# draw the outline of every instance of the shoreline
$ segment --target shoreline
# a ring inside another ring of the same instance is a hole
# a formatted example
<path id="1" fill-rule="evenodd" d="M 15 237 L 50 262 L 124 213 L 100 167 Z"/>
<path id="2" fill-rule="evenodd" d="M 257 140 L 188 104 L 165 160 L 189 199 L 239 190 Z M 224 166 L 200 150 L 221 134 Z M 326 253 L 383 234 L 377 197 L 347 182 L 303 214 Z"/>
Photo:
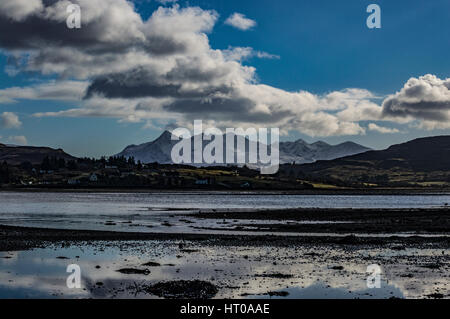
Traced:
<path id="1" fill-rule="evenodd" d="M 195 242 L 209 246 L 222 246 L 235 245 L 249 247 L 286 247 L 300 245 L 318 244 L 344 246 L 357 246 L 372 245 L 379 246 L 400 245 L 404 246 L 431 245 L 441 248 L 448 248 L 450 244 L 450 238 L 446 237 L 432 236 L 423 237 L 418 234 L 407 237 L 395 236 L 387 236 L 359 237 L 352 235 L 341 237 L 324 234 L 316 236 L 284 236 L 272 235 L 198 234 L 174 233 L 138 233 L 107 231 L 55 229 L 46 228 L 11 226 L 0 225 L 0 251 L 20 251 L 44 247 L 50 243 L 65 246 L 72 244 L 93 244 L 99 242 L 106 242 L 111 244 L 135 241 L 186 241 Z"/>
<path id="2" fill-rule="evenodd" d="M 376 244 L 383 245 L 391 242 L 406 243 L 441 243 L 450 246 L 450 207 L 432 208 L 386 209 L 363 208 L 347 209 L 318 208 L 234 210 L 201 210 L 180 215 L 178 222 L 188 222 L 192 224 L 203 221 L 214 221 L 208 226 L 198 227 L 202 232 L 187 232 L 173 231 L 169 228 L 163 232 L 129 232 L 125 230 L 110 230 L 64 229 L 15 225 L 0 225 L 0 251 L 10 250 L 38 246 L 44 242 L 107 241 L 111 242 L 130 241 L 171 241 L 182 240 L 223 244 L 232 243 L 240 245 L 249 245 L 284 246 L 294 244 L 320 243 L 327 244 Z M 174 222 L 167 218 L 166 223 L 171 226 Z M 214 232 L 221 229 L 220 234 Z"/>
<path id="3" fill-rule="evenodd" d="M 378 196 L 387 195 L 410 196 L 419 195 L 423 196 L 444 195 L 450 195 L 450 189 L 432 188 L 433 189 L 423 188 L 400 188 L 396 189 L 392 188 L 362 189 L 338 188 L 340 189 L 319 189 L 285 190 L 235 190 L 203 189 L 198 188 L 190 189 L 164 189 L 132 188 L 34 188 L 30 187 L 8 188 L 4 188 L 0 187 L 0 193 L 11 193 L 15 192 L 34 193 L 124 193 L 144 193 L 153 194 L 176 193 L 195 193 L 208 195 L 215 194 L 241 196 L 258 194 L 265 195 L 351 195 L 360 196 L 367 195 Z"/>
<path id="4" fill-rule="evenodd" d="M 248 221 L 248 224 L 242 223 L 230 230 L 239 230 L 239 227 L 256 228 L 255 231 L 294 233 L 311 233 L 338 234 L 342 233 L 363 234 L 403 233 L 422 234 L 450 234 L 450 208 L 446 206 L 437 208 L 406 208 L 402 209 L 382 208 L 354 208 L 350 209 L 340 208 L 306 208 L 273 210 L 235 211 L 216 211 L 200 212 L 184 215 L 194 217 L 198 220 L 222 220 L 228 224 L 232 221 Z"/>

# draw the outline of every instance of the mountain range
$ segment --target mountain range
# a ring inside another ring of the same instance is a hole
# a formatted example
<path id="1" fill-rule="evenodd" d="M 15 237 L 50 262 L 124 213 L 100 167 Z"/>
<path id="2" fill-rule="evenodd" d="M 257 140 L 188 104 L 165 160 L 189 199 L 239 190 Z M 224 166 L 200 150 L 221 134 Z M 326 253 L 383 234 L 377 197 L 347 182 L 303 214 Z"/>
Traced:
<path id="1" fill-rule="evenodd" d="M 432 182 L 436 183 L 441 182 L 450 181 L 450 136 L 437 136 L 433 137 L 420 138 L 404 143 L 391 146 L 385 150 L 375 151 L 371 151 L 351 156 L 344 157 L 328 161 L 318 161 L 313 163 L 289 167 L 285 166 L 280 168 L 283 173 L 289 175 L 306 176 L 309 178 L 324 180 L 338 180 L 346 182 L 365 182 L 372 181 L 376 184 L 385 183 L 409 183 Z"/>
<path id="2" fill-rule="evenodd" d="M 357 144 L 348 142 L 337 145 L 330 145 L 321 141 L 310 144 L 300 140 L 280 143 L 280 159 L 284 164 L 280 165 L 279 176 L 334 185 L 362 187 L 375 185 L 382 186 L 430 186 L 441 187 L 450 184 L 450 136 L 436 136 L 416 139 L 405 143 L 390 146 L 384 150 L 374 151 Z M 47 147 L 15 146 L 0 144 L 0 163 L 5 161 L 11 165 L 18 165 L 24 162 L 30 162 L 34 165 L 40 164 L 45 157 L 52 157 L 63 158 L 67 161 L 77 159 L 61 149 L 55 149 Z M 138 145 L 130 145 L 117 155 L 132 157 L 145 163 L 153 163 L 170 164 L 172 146 L 179 141 L 171 141 L 171 132 L 164 132 L 160 137 L 151 142 Z"/>
<path id="3" fill-rule="evenodd" d="M 322 170 L 330 167 L 360 165 L 370 168 L 376 168 L 389 169 L 395 167 L 414 170 L 415 171 L 427 171 L 450 170 L 450 136 L 436 136 L 416 139 L 408 142 L 391 146 L 385 150 L 375 151 L 370 151 L 360 154 L 344 157 L 330 161 L 319 161 L 313 164 L 305 165 L 301 166 L 307 171 Z"/>
<path id="4" fill-rule="evenodd" d="M 346 156 L 362 153 L 371 150 L 361 145 L 351 142 L 347 142 L 336 145 L 331 145 L 321 141 L 310 144 L 300 139 L 294 142 L 280 142 L 279 148 L 280 150 L 280 163 L 295 163 L 297 164 L 312 163 L 319 160 L 330 160 Z M 171 153 L 172 147 L 179 141 L 172 141 L 170 132 L 165 131 L 155 140 L 144 144 L 127 146 L 123 151 L 117 154 L 119 156 L 134 157 L 136 161 L 140 161 L 144 163 L 150 163 L 157 162 L 161 164 L 172 164 Z M 246 152 L 248 155 L 248 139 L 246 139 Z M 203 141 L 203 148 L 210 142 L 208 141 Z M 191 137 L 191 146 L 193 142 L 194 137 Z M 225 148 L 225 135 L 223 138 Z M 193 146 L 191 151 L 193 153 Z"/>

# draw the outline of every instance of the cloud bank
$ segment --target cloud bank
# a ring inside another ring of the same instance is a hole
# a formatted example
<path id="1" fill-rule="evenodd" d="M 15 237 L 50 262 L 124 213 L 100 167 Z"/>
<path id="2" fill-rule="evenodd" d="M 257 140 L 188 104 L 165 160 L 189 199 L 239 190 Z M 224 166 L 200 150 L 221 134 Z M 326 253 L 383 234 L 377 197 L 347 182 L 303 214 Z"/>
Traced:
<path id="1" fill-rule="evenodd" d="M 123 0 L 72 0 L 81 6 L 82 29 L 68 29 L 66 25 L 68 0 L 21 0 L 8 5 L 2 4 L 0 12 L 0 48 L 9 55 L 8 72 L 38 72 L 45 75 L 57 76 L 60 80 L 22 88 L 8 88 L 0 91 L 0 103 L 12 103 L 20 99 L 45 99 L 78 101 L 79 107 L 53 112 L 37 112 L 34 116 L 97 117 L 111 117 L 123 122 L 144 122 L 148 128 L 153 121 L 189 126 L 193 119 L 202 119 L 205 124 L 221 127 L 251 126 L 280 127 L 283 133 L 296 131 L 312 136 L 328 136 L 365 134 L 367 130 L 391 133 L 376 124 L 366 128 L 363 121 L 388 121 L 401 123 L 414 122 L 426 128 L 446 127 L 449 113 L 449 80 L 441 80 L 431 75 L 410 79 L 401 91 L 387 98 L 381 105 L 375 102 L 380 98 L 368 90 L 351 88 L 319 95 L 304 91 L 290 92 L 260 83 L 255 68 L 242 62 L 251 58 L 280 58 L 274 55 L 248 47 L 220 50 L 210 47 L 209 36 L 220 17 L 217 12 L 196 7 L 160 7 L 144 21 L 130 2 Z M 228 23 L 245 31 L 257 24 L 243 15 L 234 14 Z"/>

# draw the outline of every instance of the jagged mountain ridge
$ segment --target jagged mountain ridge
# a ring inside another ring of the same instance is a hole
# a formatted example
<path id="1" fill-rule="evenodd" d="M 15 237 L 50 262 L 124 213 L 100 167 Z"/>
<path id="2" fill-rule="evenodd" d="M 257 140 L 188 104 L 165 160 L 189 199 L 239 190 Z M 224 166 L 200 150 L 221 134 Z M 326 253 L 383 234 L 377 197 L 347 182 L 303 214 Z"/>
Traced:
<path id="1" fill-rule="evenodd" d="M 280 142 L 280 163 L 297 163 L 297 164 L 312 163 L 318 160 L 330 160 L 345 156 L 353 155 L 369 151 L 370 149 L 361 145 L 351 142 L 347 142 L 336 145 L 330 145 L 322 141 L 320 141 L 310 144 L 300 139 L 294 142 Z M 157 162 L 161 164 L 168 164 L 172 163 L 171 156 L 172 147 L 179 141 L 171 141 L 171 132 L 165 131 L 155 140 L 144 144 L 127 146 L 123 151 L 117 154 L 119 156 L 132 157 L 144 163 L 150 163 Z M 246 153 L 248 153 L 248 140 L 246 140 Z M 209 141 L 203 141 L 203 147 L 209 143 Z M 224 147 L 226 139 L 224 135 Z M 193 140 L 190 144 L 193 145 Z"/>

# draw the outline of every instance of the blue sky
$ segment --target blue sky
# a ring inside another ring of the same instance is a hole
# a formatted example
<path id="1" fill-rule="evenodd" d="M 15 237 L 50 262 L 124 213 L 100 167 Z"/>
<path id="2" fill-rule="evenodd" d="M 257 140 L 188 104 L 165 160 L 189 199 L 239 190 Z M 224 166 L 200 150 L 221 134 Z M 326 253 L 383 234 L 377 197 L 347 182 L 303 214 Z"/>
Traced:
<path id="1" fill-rule="evenodd" d="M 268 53 L 280 57 L 268 59 L 253 57 L 242 61 L 242 66 L 255 66 L 258 83 L 281 89 L 288 92 L 306 91 L 319 96 L 351 88 L 358 88 L 370 91 L 374 96 L 370 101 L 380 105 L 387 96 L 400 91 L 408 80 L 430 74 L 443 81 L 450 77 L 449 41 L 450 21 L 450 2 L 446 0 L 422 1 L 418 0 L 400 1 L 325 0 L 313 1 L 288 0 L 282 1 L 260 0 L 256 1 L 210 0 L 193 1 L 179 1 L 180 9 L 197 6 L 205 10 L 215 10 L 219 15 L 213 29 L 207 33 L 211 49 L 225 50 L 231 47 L 250 47 L 257 51 Z M 14 143 L 14 136 L 25 136 L 29 145 L 43 145 L 63 148 L 68 152 L 78 156 L 97 156 L 114 154 L 122 150 L 126 145 L 146 142 L 158 136 L 168 119 L 164 120 L 159 128 L 144 126 L 148 119 L 134 123 L 115 117 L 90 115 L 70 117 L 65 116 L 37 117 L 32 114 L 39 112 L 56 112 L 80 107 L 80 102 L 75 100 L 18 99 L 13 103 L 0 104 L 0 113 L 7 112 L 16 114 L 22 122 L 20 126 L 0 128 L 0 142 Z M 450 129 L 444 125 L 439 129 L 425 129 L 412 120 L 408 122 L 398 121 L 381 122 L 376 118 L 359 120 L 358 124 L 365 129 L 370 122 L 399 132 L 389 134 L 367 129 L 364 134 L 329 134 L 325 136 L 307 134 L 303 131 L 289 130 L 289 135 L 282 138 L 290 140 L 302 138 L 308 141 L 322 140 L 332 143 L 350 140 L 378 149 L 417 137 L 448 134 Z M 39 70 L 32 72 L 22 71 L 14 75 L 4 72 L 11 52 L 10 48 L 4 48 L 0 57 L 0 90 L 15 87 L 27 87 L 52 80 L 59 80 L 63 77 L 59 73 L 44 75 Z M 366 25 L 366 6 L 376 2 L 381 8 L 382 29 L 368 29 Z M 234 13 L 239 13 L 256 22 L 256 26 L 244 31 L 224 23 L 227 18 Z M 155 1 L 135 0 L 136 10 L 145 21 L 161 4 Z M 444 115 L 449 108 L 449 101 L 444 102 Z M 76 79 L 69 75 L 63 79 Z M 160 123 L 155 117 L 156 126 Z"/>

